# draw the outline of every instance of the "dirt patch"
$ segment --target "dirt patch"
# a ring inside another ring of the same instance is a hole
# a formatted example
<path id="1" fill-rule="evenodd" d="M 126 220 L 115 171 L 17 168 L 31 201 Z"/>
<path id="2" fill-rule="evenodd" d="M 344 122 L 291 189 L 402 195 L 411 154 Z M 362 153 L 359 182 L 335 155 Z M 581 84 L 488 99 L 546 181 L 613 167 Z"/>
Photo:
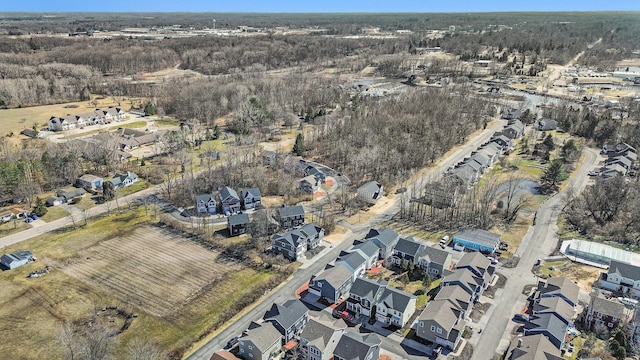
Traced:
<path id="1" fill-rule="evenodd" d="M 495 293 L 497 289 L 504 288 L 505 285 L 507 280 L 505 276 L 501 274 L 497 273 L 496 272 L 497 279 L 494 285 L 490 286 L 487 290 L 484 291 L 484 295 L 490 298 L 494 298 L 495 297 Z"/>
<path id="2" fill-rule="evenodd" d="M 105 241 L 80 252 L 77 256 L 58 268 L 63 272 L 130 304 L 137 306 L 149 313 L 158 316 L 166 316 L 176 311 L 198 295 L 200 291 L 216 281 L 222 279 L 227 273 L 239 270 L 242 266 L 222 258 L 218 252 L 208 250 L 167 230 L 148 226 L 136 230 L 129 235 Z"/>
<path id="3" fill-rule="evenodd" d="M 456 360 L 467 360 L 472 358 L 473 353 L 473 349 L 472 345 L 467 342 L 465 343 L 464 344 L 464 348 L 459 352 L 461 353 L 457 356 L 450 356 L 449 359 Z"/>
<path id="4" fill-rule="evenodd" d="M 469 316 L 474 322 L 478 322 L 483 315 L 485 315 L 488 310 L 491 306 L 491 304 L 487 303 L 483 303 L 477 302 L 479 303 L 474 304 L 473 308 Z"/>
<path id="5" fill-rule="evenodd" d="M 599 278 L 602 269 L 580 264 L 568 260 L 563 262 L 544 263 L 540 268 L 540 272 L 544 275 L 547 275 L 553 277 L 566 277 L 577 283 L 580 288 L 586 292 L 590 293 L 594 282 Z"/>

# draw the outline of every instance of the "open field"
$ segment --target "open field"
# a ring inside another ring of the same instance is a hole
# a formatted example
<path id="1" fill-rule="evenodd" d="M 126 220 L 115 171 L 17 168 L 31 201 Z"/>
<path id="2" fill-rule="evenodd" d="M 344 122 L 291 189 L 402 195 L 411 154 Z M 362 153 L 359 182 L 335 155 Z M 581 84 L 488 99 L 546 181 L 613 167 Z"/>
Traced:
<path id="1" fill-rule="evenodd" d="M 51 116 L 63 116 L 67 114 L 72 114 L 92 111 L 98 108 L 118 105 L 114 98 L 110 97 L 105 97 L 92 96 L 92 101 L 86 101 L 30 107 L 14 109 L 4 109 L 0 110 L 0 135 L 8 134 L 12 132 L 17 133 L 26 128 L 31 128 L 35 124 L 41 126 L 45 125 Z M 131 100 L 127 99 L 120 102 L 120 106 L 127 111 L 131 108 Z"/>
<path id="2" fill-rule="evenodd" d="M 86 326 L 92 317 L 104 307 L 114 307 L 136 317 L 131 318 L 129 328 L 115 337 L 118 360 L 127 344 L 136 339 L 157 343 L 161 348 L 178 356 L 193 343 L 217 327 L 238 311 L 277 283 L 280 275 L 274 272 L 256 270 L 238 262 L 228 260 L 220 256 L 218 252 L 203 247 L 179 233 L 160 227 L 141 208 L 118 215 L 90 220 L 88 226 L 49 233 L 6 248 L 7 253 L 28 248 L 38 257 L 37 261 L 15 270 L 0 272 L 0 318 L 6 319 L 0 325 L 0 331 L 5 341 L 0 342 L 0 352 L 10 353 L 18 359 L 65 358 L 56 337 L 63 321 L 71 321 L 78 327 Z M 39 279 L 26 278 L 28 273 L 48 266 L 52 269 L 50 273 Z M 116 320 L 111 326 L 120 327 L 121 320 Z"/>
<path id="3" fill-rule="evenodd" d="M 594 282 L 598 279 L 599 275 L 603 270 L 598 268 L 573 262 L 569 260 L 559 260 L 561 261 L 543 262 L 540 268 L 539 272 L 544 275 L 555 277 L 566 277 L 577 283 L 581 289 L 590 294 Z"/>
<path id="4" fill-rule="evenodd" d="M 200 289 L 222 277 L 226 272 L 237 271 L 241 268 L 232 262 L 221 259 L 218 252 L 204 251 L 200 246 L 173 233 L 156 227 L 146 226 L 135 230 L 129 235 L 108 240 L 78 253 L 79 261 L 73 260 L 61 268 L 63 272 L 114 296 L 127 303 L 134 304 L 151 315 L 166 316 L 185 305 Z"/>
<path id="5" fill-rule="evenodd" d="M 128 123 L 109 127 L 109 130 L 116 130 L 122 128 L 141 128 L 147 126 L 147 122 L 143 120 L 141 121 L 136 121 Z"/>

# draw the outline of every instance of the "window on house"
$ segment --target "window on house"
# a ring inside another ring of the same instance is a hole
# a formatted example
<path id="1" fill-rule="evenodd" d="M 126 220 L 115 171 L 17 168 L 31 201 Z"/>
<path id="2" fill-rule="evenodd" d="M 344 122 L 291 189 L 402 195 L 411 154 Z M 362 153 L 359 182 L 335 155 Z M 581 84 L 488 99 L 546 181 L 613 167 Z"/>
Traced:
<path id="1" fill-rule="evenodd" d="M 432 325 L 430 329 L 432 331 L 430 332 L 435 332 L 436 330 L 435 326 Z"/>
<path id="2" fill-rule="evenodd" d="M 612 328 L 613 327 L 613 323 L 609 322 L 608 325 L 608 327 Z"/>
<path id="3" fill-rule="evenodd" d="M 322 283 L 320 282 L 319 281 L 317 285 L 319 285 L 317 286 L 321 288 L 322 287 Z"/>
<path id="4" fill-rule="evenodd" d="M 442 334 L 442 328 L 438 327 L 436 332 L 439 334 Z"/>
<path id="5" fill-rule="evenodd" d="M 253 348 L 254 347 L 250 345 L 248 346 L 249 350 L 252 350 Z"/>
<path id="6" fill-rule="evenodd" d="M 253 353 L 249 353 L 249 357 L 253 358 Z"/>
<path id="7" fill-rule="evenodd" d="M 419 322 L 419 326 L 422 327 L 424 327 L 424 323 L 423 322 Z"/>

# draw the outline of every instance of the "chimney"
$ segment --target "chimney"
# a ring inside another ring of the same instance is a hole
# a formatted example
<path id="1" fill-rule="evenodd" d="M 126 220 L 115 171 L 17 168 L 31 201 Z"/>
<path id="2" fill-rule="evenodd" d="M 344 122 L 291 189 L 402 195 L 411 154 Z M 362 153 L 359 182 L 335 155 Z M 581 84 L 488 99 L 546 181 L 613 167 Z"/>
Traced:
<path id="1" fill-rule="evenodd" d="M 522 347 L 522 338 L 519 338 L 518 340 L 517 347 L 520 348 Z"/>

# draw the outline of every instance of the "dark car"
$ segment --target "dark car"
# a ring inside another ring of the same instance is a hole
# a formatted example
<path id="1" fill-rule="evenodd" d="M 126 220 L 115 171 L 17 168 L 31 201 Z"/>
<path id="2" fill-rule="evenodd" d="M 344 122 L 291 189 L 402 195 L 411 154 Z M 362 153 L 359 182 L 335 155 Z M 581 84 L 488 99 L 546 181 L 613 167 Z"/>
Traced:
<path id="1" fill-rule="evenodd" d="M 238 342 L 238 337 L 232 337 L 227 343 L 225 347 L 227 349 L 229 349 L 235 346 Z"/>
<path id="2" fill-rule="evenodd" d="M 27 216 L 33 220 L 37 220 L 40 218 L 35 214 L 33 213 Z"/>

